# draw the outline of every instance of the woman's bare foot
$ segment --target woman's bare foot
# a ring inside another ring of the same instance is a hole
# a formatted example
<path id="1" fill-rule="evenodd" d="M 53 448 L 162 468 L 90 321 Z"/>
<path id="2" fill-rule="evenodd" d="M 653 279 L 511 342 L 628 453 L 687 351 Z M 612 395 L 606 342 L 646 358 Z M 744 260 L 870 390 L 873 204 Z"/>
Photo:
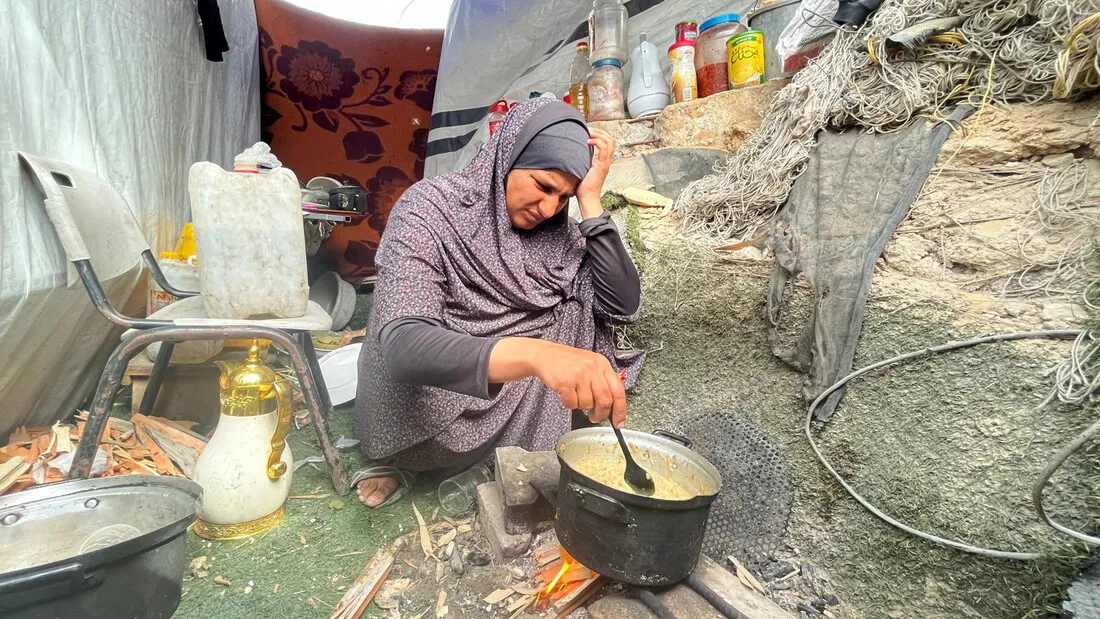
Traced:
<path id="1" fill-rule="evenodd" d="M 399 486 L 399 480 L 394 477 L 378 477 L 365 480 L 361 482 L 357 485 L 357 493 L 360 501 L 369 507 L 376 507 L 385 501 Z"/>

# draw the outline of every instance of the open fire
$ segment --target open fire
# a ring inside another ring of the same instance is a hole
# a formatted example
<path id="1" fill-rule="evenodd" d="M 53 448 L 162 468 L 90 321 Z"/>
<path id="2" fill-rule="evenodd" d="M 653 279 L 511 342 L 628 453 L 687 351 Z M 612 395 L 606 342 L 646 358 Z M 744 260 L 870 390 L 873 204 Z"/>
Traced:
<path id="1" fill-rule="evenodd" d="M 536 550 L 535 557 L 542 571 L 535 579 L 541 586 L 534 602 L 535 608 L 539 610 L 553 610 L 557 616 L 564 616 L 580 605 L 597 590 L 602 582 L 601 576 L 581 564 L 559 545 L 554 545 L 548 548 Z"/>

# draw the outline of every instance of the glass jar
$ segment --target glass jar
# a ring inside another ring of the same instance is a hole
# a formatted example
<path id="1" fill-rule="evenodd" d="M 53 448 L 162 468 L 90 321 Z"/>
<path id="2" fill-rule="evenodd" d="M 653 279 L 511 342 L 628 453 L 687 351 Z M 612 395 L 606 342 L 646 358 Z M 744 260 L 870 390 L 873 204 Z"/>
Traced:
<path id="1" fill-rule="evenodd" d="M 698 36 L 695 41 L 695 65 L 699 97 L 705 97 L 718 92 L 723 92 L 729 89 L 727 41 L 733 36 L 747 31 L 746 27 L 739 22 L 739 15 L 731 13 L 717 16 L 703 22 Z"/>
<path id="2" fill-rule="evenodd" d="M 629 52 L 627 45 L 628 26 L 627 25 L 628 15 L 622 0 L 595 0 L 589 19 L 589 30 L 591 42 L 590 58 L 593 62 L 604 59 L 616 59 L 622 64 L 627 61 Z"/>
<path id="3" fill-rule="evenodd" d="M 588 98 L 588 110 L 587 121 L 593 121 L 623 120 L 627 118 L 624 103 L 624 81 L 621 61 L 614 59 L 601 59 L 594 63 L 586 81 Z"/>

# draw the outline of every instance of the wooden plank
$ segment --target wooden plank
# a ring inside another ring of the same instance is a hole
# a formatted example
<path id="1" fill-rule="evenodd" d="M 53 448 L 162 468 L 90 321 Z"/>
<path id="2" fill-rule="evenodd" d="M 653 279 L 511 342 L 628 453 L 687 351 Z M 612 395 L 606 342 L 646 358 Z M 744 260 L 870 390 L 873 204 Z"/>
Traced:
<path id="1" fill-rule="evenodd" d="M 705 585 L 734 608 L 750 619 L 795 619 L 796 616 L 784 610 L 774 602 L 741 582 L 736 576 L 705 555 L 702 555 L 693 574 Z"/>

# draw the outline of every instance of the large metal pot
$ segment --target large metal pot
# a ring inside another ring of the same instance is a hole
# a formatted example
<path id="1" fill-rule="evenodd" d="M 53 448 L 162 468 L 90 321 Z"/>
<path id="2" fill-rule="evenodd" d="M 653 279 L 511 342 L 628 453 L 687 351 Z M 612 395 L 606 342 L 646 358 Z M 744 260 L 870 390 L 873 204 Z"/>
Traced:
<path id="1" fill-rule="evenodd" d="M 698 560 L 710 506 L 721 488 L 721 475 L 705 458 L 691 450 L 688 440 L 666 433 L 653 434 L 624 430 L 623 434 L 637 461 L 657 478 L 673 479 L 687 483 L 697 494 L 691 498 L 681 500 L 659 499 L 613 488 L 578 472 L 576 465 L 589 458 L 623 458 L 612 429 L 605 427 L 593 427 L 570 432 L 560 439 L 556 450 L 561 469 L 557 499 L 556 531 L 560 544 L 582 564 L 598 573 L 626 583 L 643 586 L 660 586 L 679 582 L 692 572 Z"/>
<path id="2" fill-rule="evenodd" d="M 22 619 L 56 617 L 108 618 L 127 617 L 171 617 L 179 604 L 183 574 L 187 564 L 185 531 L 194 518 L 201 487 L 193 481 L 173 477 L 131 476 L 65 481 L 33 488 L 0 498 L 0 617 Z"/>

